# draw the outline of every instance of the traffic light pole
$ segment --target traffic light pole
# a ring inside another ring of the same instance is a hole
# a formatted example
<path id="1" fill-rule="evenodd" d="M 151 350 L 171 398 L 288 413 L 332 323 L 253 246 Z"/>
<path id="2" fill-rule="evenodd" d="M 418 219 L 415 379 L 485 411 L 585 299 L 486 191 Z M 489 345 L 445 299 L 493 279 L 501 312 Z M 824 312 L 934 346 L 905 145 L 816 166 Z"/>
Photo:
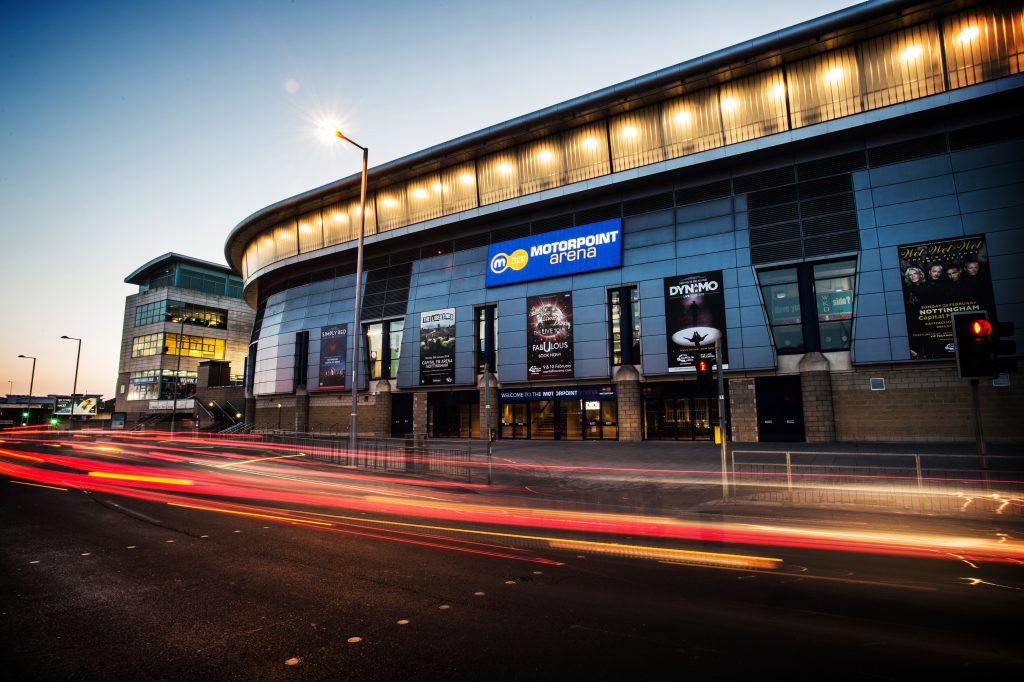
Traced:
<path id="1" fill-rule="evenodd" d="M 982 469 L 987 471 L 987 452 L 983 430 L 982 417 L 979 394 L 979 379 L 970 379 L 973 412 L 974 416 L 977 451 L 980 458 Z"/>
<path id="2" fill-rule="evenodd" d="M 725 405 L 725 398 L 724 375 L 722 364 L 721 339 L 715 342 L 715 356 L 717 380 L 719 413 L 722 477 L 723 499 L 729 499 L 729 488 L 727 464 L 727 423 Z"/>

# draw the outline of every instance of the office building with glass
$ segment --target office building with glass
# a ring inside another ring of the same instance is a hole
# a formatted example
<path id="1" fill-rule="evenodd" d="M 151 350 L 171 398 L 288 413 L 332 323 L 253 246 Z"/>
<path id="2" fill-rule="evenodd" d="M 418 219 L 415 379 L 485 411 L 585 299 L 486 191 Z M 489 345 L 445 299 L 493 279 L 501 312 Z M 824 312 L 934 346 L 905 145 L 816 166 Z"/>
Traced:
<path id="1" fill-rule="evenodd" d="M 718 421 L 717 387 L 696 377 L 695 367 L 721 349 L 730 437 L 735 441 L 971 440 L 975 435 L 969 384 L 957 376 L 949 319 L 954 310 L 986 310 L 990 318 L 1024 325 L 1021 266 L 1024 249 L 1024 15 L 1021 3 L 876 1 L 862 4 L 586 95 L 369 169 L 361 329 L 353 329 L 360 177 L 349 177 L 261 209 L 234 227 L 225 244 L 226 259 L 244 278 L 244 297 L 256 310 L 247 366 L 248 418 L 259 428 L 283 423 L 302 431 L 348 431 L 352 364 L 357 368 L 359 432 L 364 434 L 478 438 L 489 403 L 492 427 L 501 439 L 710 439 Z M 985 433 L 992 439 L 1018 438 L 1023 417 L 1019 374 L 981 383 Z M 359 358 L 352 358 L 353 334 L 361 334 Z"/>
<path id="2" fill-rule="evenodd" d="M 214 396 L 198 405 L 195 399 L 202 363 L 206 363 L 202 384 L 220 386 L 242 383 L 254 313 L 242 298 L 242 279 L 225 266 L 169 252 L 145 264 L 125 278 L 125 283 L 138 285 L 138 293 L 126 297 L 115 411 L 124 414 L 126 424 L 131 425 L 145 419 L 158 423 L 177 411 L 190 427 L 197 416 L 204 422 L 231 421 L 224 413 L 240 411 L 244 406 L 244 395 L 236 400 L 237 410 Z"/>

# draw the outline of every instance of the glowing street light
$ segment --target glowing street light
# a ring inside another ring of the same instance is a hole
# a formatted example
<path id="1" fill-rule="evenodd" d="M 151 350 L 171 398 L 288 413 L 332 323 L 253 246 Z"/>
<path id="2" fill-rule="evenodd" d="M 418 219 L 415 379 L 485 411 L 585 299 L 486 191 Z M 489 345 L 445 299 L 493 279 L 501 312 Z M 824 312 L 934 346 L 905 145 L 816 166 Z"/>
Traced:
<path id="1" fill-rule="evenodd" d="M 323 125 L 320 129 L 326 135 L 343 140 L 362 150 L 361 190 L 360 195 L 360 221 L 357 244 L 357 260 L 355 278 L 355 299 L 353 341 L 352 375 L 351 398 L 350 431 L 350 450 L 354 455 L 357 445 L 357 374 L 359 363 L 359 355 L 361 315 L 361 284 L 363 265 L 363 259 L 365 224 L 368 157 L 368 148 L 357 143 L 344 135 L 338 127 L 333 125 Z"/>
<path id="2" fill-rule="evenodd" d="M 72 337 L 65 335 L 63 335 L 59 338 L 69 340 L 76 340 L 77 342 L 76 362 L 71 401 L 69 419 L 69 430 L 73 430 L 74 421 L 73 420 L 76 394 L 77 392 L 77 377 L 78 375 L 82 338 Z"/>

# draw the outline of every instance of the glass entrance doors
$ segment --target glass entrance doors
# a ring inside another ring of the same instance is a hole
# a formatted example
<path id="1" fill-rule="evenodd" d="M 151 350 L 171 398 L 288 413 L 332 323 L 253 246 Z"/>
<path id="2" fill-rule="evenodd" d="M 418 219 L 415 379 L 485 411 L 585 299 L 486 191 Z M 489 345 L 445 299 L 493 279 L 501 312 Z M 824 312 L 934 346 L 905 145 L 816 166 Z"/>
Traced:
<path id="1" fill-rule="evenodd" d="M 618 439 L 616 400 L 586 401 L 576 398 L 564 400 L 542 400 L 519 403 L 503 403 L 501 409 L 502 419 L 501 438 L 565 440 Z"/>
<path id="2" fill-rule="evenodd" d="M 718 403 L 716 399 L 703 397 L 683 397 L 681 398 L 666 398 L 645 401 L 645 430 L 647 439 L 684 440 L 713 440 L 715 427 L 719 425 L 718 410 Z"/>

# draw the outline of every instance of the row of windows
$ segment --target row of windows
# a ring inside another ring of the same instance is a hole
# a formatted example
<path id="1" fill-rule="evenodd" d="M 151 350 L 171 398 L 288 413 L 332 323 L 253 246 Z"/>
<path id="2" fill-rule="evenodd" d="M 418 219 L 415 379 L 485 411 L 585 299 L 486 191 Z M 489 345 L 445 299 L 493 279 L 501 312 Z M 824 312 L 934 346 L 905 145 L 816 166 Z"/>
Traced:
<path id="1" fill-rule="evenodd" d="M 847 259 L 832 262 L 806 263 L 790 267 L 759 270 L 757 275 L 777 353 L 794 354 L 812 351 L 833 351 L 850 350 L 852 335 L 856 260 Z M 612 365 L 641 364 L 641 322 L 639 292 L 635 285 L 608 290 L 609 337 Z M 369 369 L 369 378 L 373 380 L 397 378 L 405 320 L 395 319 L 365 324 L 363 328 L 363 358 Z M 475 310 L 476 360 L 478 374 L 484 371 L 489 343 L 492 348 L 492 368 L 497 371 L 497 319 L 495 306 L 482 306 Z M 296 353 L 302 355 L 308 352 L 308 343 L 296 343 Z M 297 366 L 306 367 L 299 357 Z M 804 314 L 810 308 L 815 314 Z"/>
<path id="2" fill-rule="evenodd" d="M 153 273 L 148 279 L 141 283 L 139 288 L 140 292 L 166 287 L 177 287 L 211 294 L 236 298 L 242 298 L 242 281 L 234 276 L 227 276 L 201 272 L 173 264 L 158 272 Z"/>
<path id="3" fill-rule="evenodd" d="M 1015 4 L 967 11 L 686 95 L 493 154 L 378 191 L 367 198 L 365 234 L 373 234 L 538 191 L 895 104 L 1021 72 L 1024 65 L 1024 12 Z M 257 236 L 246 246 L 242 266 L 246 277 L 279 260 L 357 238 L 360 202 L 356 199 L 326 206 L 281 223 Z"/>
<path id="4" fill-rule="evenodd" d="M 208 307 L 197 304 L 167 300 L 163 300 L 136 307 L 135 326 L 140 326 L 157 322 L 169 322 L 220 329 L 227 328 L 227 311 L 222 309 Z"/>
<path id="5" fill-rule="evenodd" d="M 160 400 L 189 398 L 194 396 L 197 377 L 197 372 L 183 370 L 179 372 L 167 369 L 161 370 L 144 370 L 130 373 L 127 395 L 127 400 Z"/>
<path id="6" fill-rule="evenodd" d="M 163 354 L 180 356 L 208 359 L 224 359 L 225 349 L 225 340 L 206 337 L 186 335 L 182 337 L 183 341 L 179 347 L 179 335 L 171 333 L 157 333 L 132 338 L 132 358 Z"/>

